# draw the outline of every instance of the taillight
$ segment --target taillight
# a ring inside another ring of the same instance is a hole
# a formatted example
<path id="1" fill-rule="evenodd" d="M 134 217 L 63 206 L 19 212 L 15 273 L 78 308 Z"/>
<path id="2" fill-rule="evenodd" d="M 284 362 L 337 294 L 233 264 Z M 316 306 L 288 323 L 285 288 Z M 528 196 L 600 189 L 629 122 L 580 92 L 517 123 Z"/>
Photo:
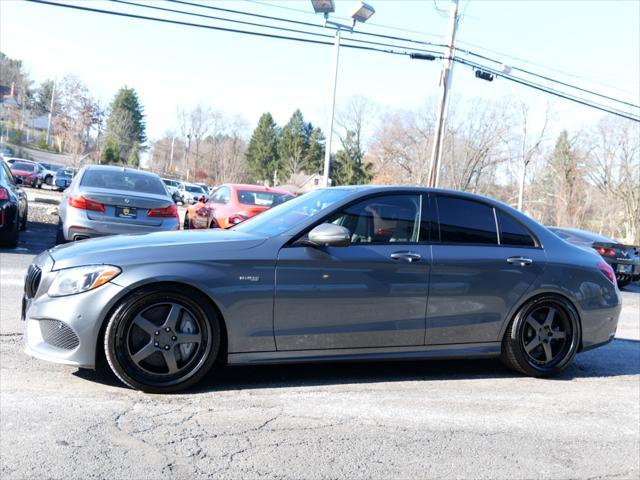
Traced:
<path id="1" fill-rule="evenodd" d="M 206 207 L 202 207 L 198 209 L 197 209 L 195 213 L 199 216 L 208 216 L 212 213 L 211 209 L 210 209 Z"/>
<path id="2" fill-rule="evenodd" d="M 77 196 L 73 197 L 70 197 L 68 201 L 69 205 L 75 208 L 92 211 L 104 212 L 105 210 L 104 205 L 100 203 L 89 200 L 81 196 Z"/>
<path id="3" fill-rule="evenodd" d="M 229 217 L 229 223 L 233 225 L 236 225 L 242 222 L 248 218 L 248 217 L 241 214 L 236 214 Z"/>
<path id="4" fill-rule="evenodd" d="M 614 250 L 610 249 L 606 249 L 602 247 L 600 247 L 595 250 L 601 255 L 604 255 L 613 256 L 616 254 Z"/>
<path id="5" fill-rule="evenodd" d="M 0 187 L 0 200 L 8 200 L 9 198 L 8 190 L 4 188 Z"/>
<path id="6" fill-rule="evenodd" d="M 610 265 L 604 262 L 598 262 L 597 265 L 602 273 L 615 285 L 617 286 L 617 282 L 614 270 L 613 269 Z"/>
<path id="7" fill-rule="evenodd" d="M 178 210 L 175 204 L 172 204 L 163 208 L 155 208 L 148 210 L 147 217 L 153 217 L 170 218 L 172 217 L 179 218 Z"/>

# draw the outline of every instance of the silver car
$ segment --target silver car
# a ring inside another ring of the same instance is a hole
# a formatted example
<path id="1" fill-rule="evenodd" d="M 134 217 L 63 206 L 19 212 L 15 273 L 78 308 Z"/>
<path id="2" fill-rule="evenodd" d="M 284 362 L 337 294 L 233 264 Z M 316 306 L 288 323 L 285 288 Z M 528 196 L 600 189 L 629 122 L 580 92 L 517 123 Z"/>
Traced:
<path id="1" fill-rule="evenodd" d="M 108 235 L 134 233 L 147 233 L 157 231 L 178 230 L 180 225 L 178 211 L 165 186 L 156 174 L 127 168 L 113 166 L 91 165 L 82 168 L 65 191 L 59 207 L 59 221 L 56 242 L 60 243 Z"/>
<path id="2" fill-rule="evenodd" d="M 275 207 L 230 229 L 196 230 L 113 237 L 57 247 L 38 256 L 26 275 L 24 306 L 26 353 L 53 362 L 92 368 L 103 351 L 113 372 L 127 385 L 150 392 L 170 392 L 185 388 L 203 378 L 215 363 L 246 364 L 358 360 L 499 357 L 516 372 L 543 377 L 557 374 L 570 365 L 576 354 L 613 340 L 622 303 L 613 271 L 597 254 L 571 245 L 525 215 L 495 200 L 460 192 L 406 187 L 337 187 L 308 193 Z"/>

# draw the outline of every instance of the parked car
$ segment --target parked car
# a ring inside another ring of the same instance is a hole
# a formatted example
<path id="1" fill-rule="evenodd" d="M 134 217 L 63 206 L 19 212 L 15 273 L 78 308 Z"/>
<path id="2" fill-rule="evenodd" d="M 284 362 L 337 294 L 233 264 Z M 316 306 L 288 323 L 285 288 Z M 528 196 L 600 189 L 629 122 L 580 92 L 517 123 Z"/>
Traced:
<path id="1" fill-rule="evenodd" d="M 176 203 L 183 203 L 182 195 L 180 193 L 179 189 L 181 182 L 172 179 L 162 178 L 162 181 L 165 185 L 175 204 Z"/>
<path id="2" fill-rule="evenodd" d="M 200 186 L 195 184 L 185 183 L 181 183 L 179 189 L 180 194 L 182 198 L 182 203 L 186 205 L 192 204 L 196 203 L 198 198 L 203 195 L 206 195 L 206 191 Z"/>
<path id="3" fill-rule="evenodd" d="M 183 223 L 183 229 L 187 230 L 190 229 L 217 228 L 218 226 L 214 216 L 214 208 L 209 202 L 208 196 L 203 195 L 198 198 L 196 203 L 187 207 Z"/>
<path id="4" fill-rule="evenodd" d="M 7 161 L 13 176 L 21 181 L 23 185 L 35 188 L 41 188 L 44 181 L 44 168 L 37 163 L 29 160 L 19 159 L 14 158 Z"/>
<path id="5" fill-rule="evenodd" d="M 214 210 L 215 219 L 219 227 L 226 228 L 236 225 L 272 207 L 294 198 L 294 195 L 290 192 L 285 190 L 254 185 L 232 184 L 223 184 L 214 191 L 209 202 Z"/>
<path id="6" fill-rule="evenodd" d="M 95 165 L 90 165 L 82 168 L 64 194 L 59 207 L 59 222 L 57 236 L 57 243 L 123 233 L 143 233 L 166 230 L 178 230 L 180 225 L 177 208 L 157 174 L 122 167 Z"/>
<path id="7" fill-rule="evenodd" d="M 67 167 L 56 171 L 54 177 L 53 181 L 53 185 L 57 191 L 63 191 L 70 186 L 75 175 L 76 171 L 72 168 Z"/>
<path id="8" fill-rule="evenodd" d="M 615 273 L 618 285 L 621 289 L 632 281 L 640 280 L 640 246 L 626 245 L 604 236 L 592 232 L 571 228 L 549 227 L 549 229 L 561 238 L 568 242 L 587 249 L 593 249 L 598 252 L 607 263 L 611 266 Z"/>
<path id="9" fill-rule="evenodd" d="M 20 180 L 14 179 L 9 167 L 4 161 L 0 160 L 0 246 L 14 248 L 17 244 L 19 237 L 19 231 L 26 231 L 28 214 L 28 204 L 27 197 L 20 185 Z"/>
<path id="10" fill-rule="evenodd" d="M 58 165 L 60 164 L 38 162 L 43 168 L 43 180 L 46 185 L 53 186 L 54 184 L 54 179 L 57 172 L 66 168 L 64 165 Z"/>
<path id="11" fill-rule="evenodd" d="M 558 374 L 572 362 L 576 353 L 603 345 L 614 339 L 622 300 L 611 268 L 597 253 L 569 244 L 527 216 L 500 202 L 468 193 L 412 187 L 353 186 L 317 190 L 288 201 L 230 229 L 110 237 L 48 250 L 37 257 L 26 275 L 24 306 L 26 351 L 37 358 L 92 369 L 103 346 L 109 368 L 128 386 L 151 392 L 172 392 L 188 387 L 203 378 L 216 363 L 251 364 L 356 360 L 499 357 L 514 370 L 539 378 Z"/>

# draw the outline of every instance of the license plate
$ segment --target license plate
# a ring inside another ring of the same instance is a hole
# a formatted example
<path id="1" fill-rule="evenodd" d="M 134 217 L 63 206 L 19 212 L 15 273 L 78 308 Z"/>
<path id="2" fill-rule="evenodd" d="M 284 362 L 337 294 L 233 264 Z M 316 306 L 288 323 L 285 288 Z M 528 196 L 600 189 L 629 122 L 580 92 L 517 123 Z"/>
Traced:
<path id="1" fill-rule="evenodd" d="M 137 209 L 134 207 L 116 207 L 116 216 L 120 217 L 121 218 L 136 218 L 137 216 Z"/>
<path id="2" fill-rule="evenodd" d="M 617 267 L 617 272 L 620 273 L 631 273 L 632 271 L 633 265 L 626 265 L 618 264 Z"/>

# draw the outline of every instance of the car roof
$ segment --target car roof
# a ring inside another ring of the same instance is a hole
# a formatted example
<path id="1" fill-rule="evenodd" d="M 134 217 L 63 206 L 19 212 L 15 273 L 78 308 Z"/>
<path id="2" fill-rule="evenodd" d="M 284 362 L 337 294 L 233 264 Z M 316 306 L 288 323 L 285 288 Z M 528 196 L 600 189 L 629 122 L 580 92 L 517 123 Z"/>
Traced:
<path id="1" fill-rule="evenodd" d="M 245 190 L 265 192 L 272 192 L 276 193 L 293 195 L 293 193 L 287 190 L 282 189 L 275 187 L 268 187 L 260 185 L 250 184 L 234 184 L 229 183 L 220 185 L 220 187 L 225 186 L 230 187 L 236 190 Z"/>
<path id="2" fill-rule="evenodd" d="M 110 171 L 114 171 L 135 172 L 135 173 L 155 178 L 160 178 L 154 173 L 141 170 L 124 166 L 104 165 L 95 165 L 87 165 L 82 168 L 85 170 Z"/>

